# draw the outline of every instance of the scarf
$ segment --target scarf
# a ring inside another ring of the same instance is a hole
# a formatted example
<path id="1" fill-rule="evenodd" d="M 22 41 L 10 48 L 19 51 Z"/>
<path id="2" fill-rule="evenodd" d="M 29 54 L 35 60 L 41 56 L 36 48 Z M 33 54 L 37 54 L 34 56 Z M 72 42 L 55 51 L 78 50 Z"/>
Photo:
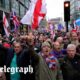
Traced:
<path id="1" fill-rule="evenodd" d="M 62 50 L 59 52 L 58 52 L 54 50 L 52 53 L 57 59 L 62 58 L 64 58 L 65 54 L 62 54 L 65 52 L 66 54 L 66 52 Z"/>
<path id="2" fill-rule="evenodd" d="M 53 54 L 49 53 L 48 57 L 47 55 L 46 57 L 42 52 L 42 56 L 44 60 L 45 60 L 47 64 L 50 69 L 55 70 L 57 68 L 56 61 L 57 63 L 56 59 Z"/>

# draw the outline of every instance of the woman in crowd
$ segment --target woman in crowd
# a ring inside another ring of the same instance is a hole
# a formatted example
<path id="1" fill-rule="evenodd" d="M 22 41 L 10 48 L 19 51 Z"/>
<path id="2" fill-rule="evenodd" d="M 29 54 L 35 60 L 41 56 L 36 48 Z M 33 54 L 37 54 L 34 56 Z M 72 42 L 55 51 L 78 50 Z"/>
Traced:
<path id="1" fill-rule="evenodd" d="M 45 41 L 42 45 L 41 49 L 42 47 L 42 50 L 39 54 L 39 62 L 37 72 L 38 78 L 37 76 L 38 79 L 36 80 L 63 80 L 62 75 L 60 68 L 60 66 L 56 57 L 52 54 L 51 55 L 52 48 L 49 42 Z"/>

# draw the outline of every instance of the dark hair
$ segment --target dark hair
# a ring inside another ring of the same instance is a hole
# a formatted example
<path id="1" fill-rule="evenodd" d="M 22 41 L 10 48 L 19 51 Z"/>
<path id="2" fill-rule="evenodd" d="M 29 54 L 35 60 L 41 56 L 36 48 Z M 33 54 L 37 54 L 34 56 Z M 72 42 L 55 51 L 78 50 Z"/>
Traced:
<path id="1" fill-rule="evenodd" d="M 59 36 L 55 36 L 53 41 L 56 42 L 56 41 L 58 37 Z"/>
<path id="2" fill-rule="evenodd" d="M 76 49 L 77 53 L 79 53 L 80 55 L 80 45 L 78 45 Z"/>

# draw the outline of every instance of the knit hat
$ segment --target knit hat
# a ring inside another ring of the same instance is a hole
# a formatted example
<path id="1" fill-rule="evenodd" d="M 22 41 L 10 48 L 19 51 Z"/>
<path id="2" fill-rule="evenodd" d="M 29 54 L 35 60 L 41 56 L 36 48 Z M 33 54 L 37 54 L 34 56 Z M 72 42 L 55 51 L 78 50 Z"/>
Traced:
<path id="1" fill-rule="evenodd" d="M 46 42 L 42 43 L 42 47 L 47 46 L 51 48 L 51 44 L 50 46 L 49 42 L 45 41 Z"/>
<path id="2" fill-rule="evenodd" d="M 5 43 L 2 45 L 6 48 L 10 48 L 11 47 L 9 43 Z"/>
<path id="3" fill-rule="evenodd" d="M 76 32 L 78 31 L 74 29 L 70 32 Z"/>

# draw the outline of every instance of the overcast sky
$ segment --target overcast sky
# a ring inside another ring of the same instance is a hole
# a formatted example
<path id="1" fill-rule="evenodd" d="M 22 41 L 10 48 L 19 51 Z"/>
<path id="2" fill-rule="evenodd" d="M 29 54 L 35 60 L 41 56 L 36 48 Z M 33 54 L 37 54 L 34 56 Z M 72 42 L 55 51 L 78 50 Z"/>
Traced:
<path id="1" fill-rule="evenodd" d="M 63 15 L 64 9 L 63 4 L 65 0 L 46 0 L 47 6 L 47 19 L 55 18 L 58 17 L 62 17 L 63 19 Z"/>

